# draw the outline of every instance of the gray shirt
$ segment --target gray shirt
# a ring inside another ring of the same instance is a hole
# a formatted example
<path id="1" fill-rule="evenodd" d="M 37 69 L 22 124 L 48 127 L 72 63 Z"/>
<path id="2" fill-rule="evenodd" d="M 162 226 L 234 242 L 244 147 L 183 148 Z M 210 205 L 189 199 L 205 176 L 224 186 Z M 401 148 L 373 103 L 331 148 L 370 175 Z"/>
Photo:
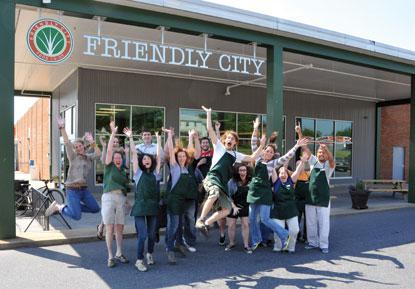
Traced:
<path id="1" fill-rule="evenodd" d="M 65 144 L 67 156 L 69 161 L 69 169 L 67 175 L 66 182 L 65 180 L 65 185 L 85 185 L 86 187 L 87 181 L 87 177 L 89 172 L 92 168 L 94 160 L 99 159 L 100 155 L 95 152 L 91 153 L 86 153 L 83 155 L 77 154 L 74 150 L 73 143 L 69 141 L 69 142 Z"/>

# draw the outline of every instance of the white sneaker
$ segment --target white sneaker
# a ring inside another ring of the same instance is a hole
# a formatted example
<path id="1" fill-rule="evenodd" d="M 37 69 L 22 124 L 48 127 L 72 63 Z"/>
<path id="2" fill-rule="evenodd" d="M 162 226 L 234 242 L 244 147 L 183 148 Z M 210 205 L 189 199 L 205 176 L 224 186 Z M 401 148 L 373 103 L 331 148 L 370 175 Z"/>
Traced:
<path id="1" fill-rule="evenodd" d="M 274 246 L 272 251 L 275 252 L 281 252 L 281 249 L 276 246 Z"/>
<path id="2" fill-rule="evenodd" d="M 59 207 L 57 202 L 55 201 L 53 201 L 48 208 L 47 208 L 45 212 L 45 216 L 48 217 L 52 215 L 53 214 L 57 213 L 59 211 Z"/>
<path id="3" fill-rule="evenodd" d="M 143 272 L 147 271 L 147 267 L 145 265 L 143 260 L 137 260 L 135 264 L 135 266 L 139 271 Z"/>
<path id="4" fill-rule="evenodd" d="M 147 264 L 150 265 L 154 265 L 155 263 L 153 257 L 153 255 L 151 253 L 147 253 L 146 256 Z"/>
<path id="5" fill-rule="evenodd" d="M 183 244 L 184 242 L 184 245 L 189 252 L 194 253 L 197 251 L 195 247 L 188 245 L 184 240 Z"/>

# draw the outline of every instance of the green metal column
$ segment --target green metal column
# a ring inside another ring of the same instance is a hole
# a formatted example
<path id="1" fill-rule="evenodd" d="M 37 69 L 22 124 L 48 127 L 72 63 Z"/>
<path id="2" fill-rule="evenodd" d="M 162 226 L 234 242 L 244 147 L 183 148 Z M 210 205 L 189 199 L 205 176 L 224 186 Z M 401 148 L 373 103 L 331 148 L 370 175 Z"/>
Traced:
<path id="1" fill-rule="evenodd" d="M 410 142 L 409 155 L 409 179 L 408 177 L 409 187 L 408 202 L 415 203 L 415 77 L 414 73 L 411 77 L 411 107 L 410 112 L 411 110 L 410 121 Z"/>
<path id="2" fill-rule="evenodd" d="M 14 59 L 15 37 L 14 31 L 15 19 L 15 0 L 2 0 L 0 3 L 0 89 L 0 114 L 2 118 L 0 122 L 0 239 L 12 238 L 16 236 L 15 225 L 14 196 L 14 143 L 13 126 L 14 122 L 13 118 L 14 94 Z"/>
<path id="3" fill-rule="evenodd" d="M 375 139 L 375 179 L 380 179 L 381 169 L 381 115 L 382 107 L 377 106 L 376 109 L 376 118 Z"/>
<path id="4" fill-rule="evenodd" d="M 283 129 L 283 84 L 284 80 L 283 69 L 283 50 L 281 46 L 275 45 L 277 46 L 269 47 L 267 49 L 267 136 L 269 137 L 273 131 L 277 131 L 279 133 L 278 142 L 278 147 L 280 151 L 282 149 Z"/>

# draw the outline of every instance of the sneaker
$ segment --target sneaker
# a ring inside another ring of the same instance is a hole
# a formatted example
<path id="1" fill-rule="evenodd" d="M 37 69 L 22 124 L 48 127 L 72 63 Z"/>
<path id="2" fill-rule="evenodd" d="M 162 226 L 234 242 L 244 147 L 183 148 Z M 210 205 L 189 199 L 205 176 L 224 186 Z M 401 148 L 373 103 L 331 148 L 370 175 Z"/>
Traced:
<path id="1" fill-rule="evenodd" d="M 225 247 L 225 251 L 231 251 L 235 246 L 235 244 L 231 244 L 233 245 L 229 244 Z"/>
<path id="2" fill-rule="evenodd" d="M 260 243 L 255 243 L 257 244 L 253 244 L 251 248 L 252 250 L 253 251 L 254 251 L 259 247 Z"/>
<path id="3" fill-rule="evenodd" d="M 119 255 L 121 256 L 116 256 L 113 258 L 119 262 L 124 264 L 129 263 L 129 260 L 123 255 Z"/>
<path id="4" fill-rule="evenodd" d="M 221 246 L 224 246 L 225 244 L 225 235 L 222 236 L 221 234 L 218 244 Z"/>
<path id="5" fill-rule="evenodd" d="M 57 202 L 55 201 L 54 200 L 46 210 L 45 212 L 45 216 L 48 217 L 58 212 L 59 211 L 59 207 Z"/>
<path id="6" fill-rule="evenodd" d="M 281 250 L 282 249 L 278 248 L 275 244 L 272 250 L 274 252 L 281 252 Z"/>
<path id="7" fill-rule="evenodd" d="M 99 240 L 103 240 L 104 238 L 104 226 L 103 224 L 99 224 L 98 226 L 97 224 L 97 237 Z"/>
<path id="8" fill-rule="evenodd" d="M 172 251 L 168 251 L 167 254 L 168 262 L 170 265 L 174 265 L 176 264 L 176 260 L 175 253 Z"/>
<path id="9" fill-rule="evenodd" d="M 285 251 L 289 250 L 288 249 L 289 243 L 291 239 L 291 237 L 289 234 L 287 238 L 283 243 L 282 246 L 282 250 Z"/>
<path id="10" fill-rule="evenodd" d="M 186 247 L 184 245 L 176 243 L 175 246 L 175 250 L 181 254 L 179 256 L 183 258 L 187 257 L 186 256 Z"/>
<path id="11" fill-rule="evenodd" d="M 318 247 L 308 244 L 306 245 L 305 246 L 304 248 L 307 250 L 316 249 L 318 248 Z"/>
<path id="12" fill-rule="evenodd" d="M 249 247 L 244 247 L 244 252 L 248 254 L 252 254 L 253 252 L 251 248 Z"/>
<path id="13" fill-rule="evenodd" d="M 184 241 L 184 245 L 189 252 L 194 253 L 197 251 L 195 247 L 191 246 L 185 242 Z"/>
<path id="14" fill-rule="evenodd" d="M 107 264 L 108 267 L 111 268 L 115 267 L 116 266 L 116 262 L 115 261 L 112 257 L 111 259 L 108 259 Z"/>
<path id="15" fill-rule="evenodd" d="M 329 253 L 329 249 L 327 248 L 321 248 L 321 252 L 324 254 L 328 254 Z"/>
<path id="16" fill-rule="evenodd" d="M 153 257 L 153 255 L 151 253 L 147 253 L 146 256 L 147 264 L 150 265 L 154 265 L 155 263 Z"/>
<path id="17" fill-rule="evenodd" d="M 147 271 L 147 268 L 144 263 L 144 260 L 137 260 L 135 264 L 135 266 L 139 271 L 143 272 Z"/>

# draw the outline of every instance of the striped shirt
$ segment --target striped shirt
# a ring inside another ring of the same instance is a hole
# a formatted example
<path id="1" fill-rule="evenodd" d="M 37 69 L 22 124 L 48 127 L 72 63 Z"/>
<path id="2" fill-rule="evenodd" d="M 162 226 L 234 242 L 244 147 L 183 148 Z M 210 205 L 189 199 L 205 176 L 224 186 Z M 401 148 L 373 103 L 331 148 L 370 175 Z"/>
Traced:
<path id="1" fill-rule="evenodd" d="M 295 155 L 295 153 L 299 146 L 297 144 L 292 148 L 284 155 L 280 157 L 271 160 L 266 163 L 269 176 L 271 177 L 272 175 L 272 171 L 276 168 L 280 167 L 280 166 L 288 164 L 288 163 Z M 256 136 L 252 136 L 251 141 L 251 147 L 253 153 L 258 147 L 257 143 L 258 139 Z M 259 161 L 263 161 L 261 157 L 260 157 L 256 160 Z"/>

